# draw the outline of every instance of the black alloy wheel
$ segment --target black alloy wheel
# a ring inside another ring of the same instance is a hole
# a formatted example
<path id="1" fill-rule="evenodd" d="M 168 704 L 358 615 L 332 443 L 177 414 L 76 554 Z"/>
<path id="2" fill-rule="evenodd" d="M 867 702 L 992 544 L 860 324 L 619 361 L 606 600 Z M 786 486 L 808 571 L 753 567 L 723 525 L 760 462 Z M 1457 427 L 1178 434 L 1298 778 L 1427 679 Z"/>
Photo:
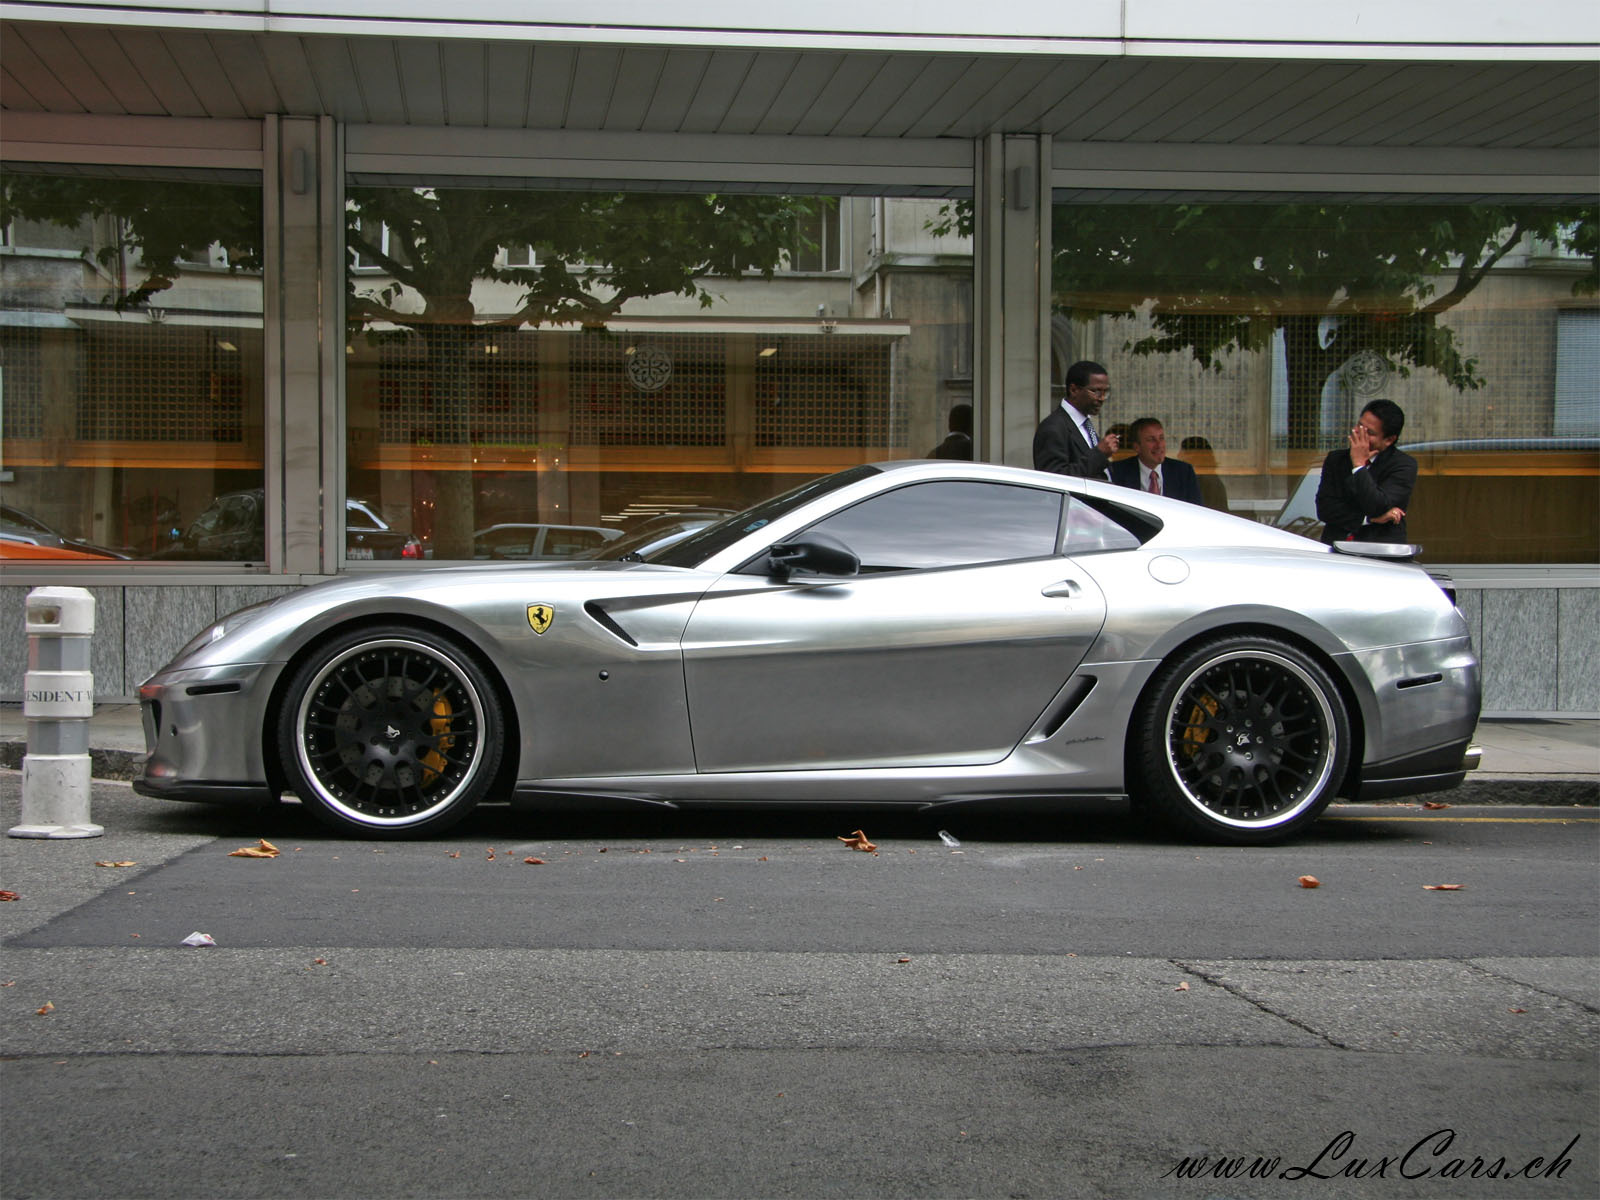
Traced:
<path id="1" fill-rule="evenodd" d="M 1129 762 L 1129 789 L 1182 830 L 1217 842 L 1255 844 L 1282 840 L 1312 823 L 1333 799 L 1342 782 L 1351 751 L 1350 723 L 1340 693 L 1326 671 L 1301 649 L 1272 638 L 1229 634 L 1193 646 L 1160 669 L 1135 724 L 1136 757 Z"/>
<path id="2" fill-rule="evenodd" d="M 437 632 L 393 625 L 351 633 L 323 647 L 297 671 L 286 692 L 279 719 L 280 759 L 296 793 L 320 819 L 340 830 L 378 837 L 407 837 L 439 832 L 460 820 L 484 798 L 495 777 L 502 750 L 504 720 L 492 682 L 465 648 Z"/>

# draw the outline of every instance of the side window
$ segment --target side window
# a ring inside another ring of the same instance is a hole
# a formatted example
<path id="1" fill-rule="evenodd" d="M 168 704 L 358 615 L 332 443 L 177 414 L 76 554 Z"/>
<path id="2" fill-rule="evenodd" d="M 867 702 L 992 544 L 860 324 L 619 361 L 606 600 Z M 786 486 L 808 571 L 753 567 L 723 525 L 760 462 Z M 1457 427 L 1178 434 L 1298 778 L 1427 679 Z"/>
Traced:
<path id="1" fill-rule="evenodd" d="M 546 557 L 569 557 L 590 549 L 598 545 L 604 540 L 601 534 L 593 531 L 580 529 L 559 530 L 554 528 L 547 528 L 542 551 Z"/>
<path id="2" fill-rule="evenodd" d="M 1056 552 L 1062 498 L 1059 492 L 1014 485 L 973 482 L 940 481 L 912 485 L 870 498 L 811 527 L 839 538 L 860 557 L 862 573 L 966 565 L 1048 556 Z"/>
<path id="3" fill-rule="evenodd" d="M 1136 549 L 1157 530 L 1151 529 L 1142 538 L 1082 497 L 1074 495 L 1068 505 L 1066 535 L 1063 548 L 1064 553 L 1071 555 L 1117 550 Z"/>

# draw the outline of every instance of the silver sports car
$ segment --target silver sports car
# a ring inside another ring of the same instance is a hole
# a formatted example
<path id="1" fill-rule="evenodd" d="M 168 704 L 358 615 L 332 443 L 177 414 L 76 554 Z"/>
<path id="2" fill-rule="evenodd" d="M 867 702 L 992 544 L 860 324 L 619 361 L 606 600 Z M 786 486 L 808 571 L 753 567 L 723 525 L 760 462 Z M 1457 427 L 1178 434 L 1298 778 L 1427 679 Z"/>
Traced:
<path id="1" fill-rule="evenodd" d="M 1366 798 L 1447 789 L 1463 779 L 1480 704 L 1479 670 L 1464 620 L 1438 581 L 1387 546 L 1335 551 L 1277 529 L 1104 483 L 972 462 L 902 461 L 854 468 L 800 486 L 639 560 L 442 567 L 340 578 L 234 614 L 204 631 L 140 689 L 149 753 L 138 791 L 181 800 L 266 802 L 289 790 L 332 826 L 375 838 L 440 832 L 481 802 L 932 806 L 983 801 L 1071 806 L 1075 798 L 1124 795 L 1192 835 L 1235 843 L 1270 842 L 1306 828 L 1335 796 Z"/>

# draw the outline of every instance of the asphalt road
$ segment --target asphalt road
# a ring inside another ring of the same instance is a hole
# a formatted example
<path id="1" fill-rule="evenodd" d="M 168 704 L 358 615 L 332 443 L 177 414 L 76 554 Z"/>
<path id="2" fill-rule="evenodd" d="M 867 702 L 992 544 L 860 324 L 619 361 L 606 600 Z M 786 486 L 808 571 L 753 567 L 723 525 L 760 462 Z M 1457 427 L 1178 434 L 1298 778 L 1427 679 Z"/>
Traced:
<path id="1" fill-rule="evenodd" d="M 1592 1196 L 1600 1193 L 1600 826 L 1595 809 L 1344 806 L 1291 846 L 1245 850 L 1185 845 L 1143 831 L 1114 803 L 1071 814 L 647 814 L 581 818 L 484 811 L 446 838 L 402 844 L 337 840 L 291 809 L 267 815 L 145 801 L 123 785 L 96 784 L 93 811 L 102 839 L 3 843 L 0 972 L 0 1197 L 959 1196 Z M 18 775 L 0 771 L 0 820 L 17 823 Z M 229 857 L 263 837 L 282 850 L 274 860 Z M 860 827 L 879 847 L 869 855 L 837 840 Z M 198 930 L 218 946 L 182 946 Z"/>

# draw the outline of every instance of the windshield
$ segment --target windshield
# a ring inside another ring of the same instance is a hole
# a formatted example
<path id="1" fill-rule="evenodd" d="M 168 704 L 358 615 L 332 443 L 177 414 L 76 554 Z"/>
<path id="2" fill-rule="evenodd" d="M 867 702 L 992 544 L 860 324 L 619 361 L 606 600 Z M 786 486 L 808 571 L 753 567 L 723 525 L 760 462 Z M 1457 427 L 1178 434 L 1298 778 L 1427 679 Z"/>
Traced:
<path id="1" fill-rule="evenodd" d="M 808 482 L 707 527 L 647 557 L 645 561 L 668 566 L 693 567 L 736 542 L 800 506 L 828 493 L 878 473 L 877 467 L 859 466 Z"/>

